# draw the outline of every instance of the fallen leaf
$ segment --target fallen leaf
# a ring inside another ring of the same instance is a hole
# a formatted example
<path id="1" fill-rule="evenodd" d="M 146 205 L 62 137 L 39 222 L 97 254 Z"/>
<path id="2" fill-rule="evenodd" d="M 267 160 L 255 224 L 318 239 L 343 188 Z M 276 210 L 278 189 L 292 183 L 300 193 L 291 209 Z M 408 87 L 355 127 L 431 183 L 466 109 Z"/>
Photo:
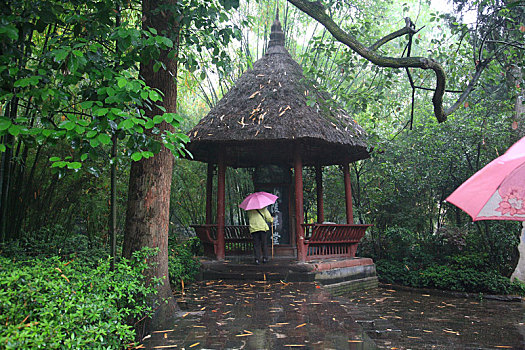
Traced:
<path id="1" fill-rule="evenodd" d="M 195 343 L 189 346 L 191 348 L 196 346 L 200 344 L 200 342 L 196 342 L 198 343 Z"/>
<path id="2" fill-rule="evenodd" d="M 304 323 L 302 324 L 301 324 L 295 327 L 296 329 L 302 327 L 306 325 L 308 323 Z"/>
<path id="3" fill-rule="evenodd" d="M 256 95 L 260 94 L 260 91 L 257 91 L 253 93 L 249 98 L 250 99 L 254 98 Z"/>
<path id="4" fill-rule="evenodd" d="M 163 333 L 172 332 L 176 330 L 174 329 L 169 329 L 167 330 L 153 331 L 150 333 Z"/>

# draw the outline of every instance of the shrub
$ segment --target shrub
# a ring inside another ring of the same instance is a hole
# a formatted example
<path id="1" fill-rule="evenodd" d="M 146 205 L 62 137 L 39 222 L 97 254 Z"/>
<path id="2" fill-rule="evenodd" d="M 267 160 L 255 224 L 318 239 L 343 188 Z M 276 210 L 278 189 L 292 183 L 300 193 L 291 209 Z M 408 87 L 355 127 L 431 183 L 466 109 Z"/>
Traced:
<path id="1" fill-rule="evenodd" d="M 19 240 L 13 241 L 0 245 L 0 253 L 5 256 L 23 259 L 30 257 L 38 257 L 43 258 L 51 256 L 58 256 L 64 258 L 80 258 L 86 263 L 90 263 L 92 266 L 97 264 L 99 260 L 107 256 L 107 251 L 100 242 L 91 239 L 87 236 L 80 233 L 72 234 L 65 230 L 61 225 L 56 224 L 40 228 L 38 231 L 24 232 Z"/>
<path id="2" fill-rule="evenodd" d="M 491 270 L 480 270 L 476 269 L 476 265 L 484 266 L 482 261 L 476 264 L 472 256 L 454 258 L 461 264 L 439 265 L 436 264 L 419 269 L 409 265 L 405 260 L 405 262 L 382 260 L 376 261 L 376 266 L 379 279 L 383 282 L 403 285 L 420 288 L 432 288 L 446 290 L 477 293 L 498 294 L 514 294 L 525 295 L 525 285 L 518 281 L 511 282 L 510 279 L 500 275 L 497 271 Z"/>
<path id="3" fill-rule="evenodd" d="M 182 243 L 174 243 L 170 244 L 169 259 L 169 268 L 170 282 L 178 288 L 181 284 L 181 279 L 186 285 L 194 280 L 199 271 L 200 265 L 199 261 L 194 256 L 195 247 L 198 247 L 197 243 L 201 244 L 198 238 L 194 237 L 189 239 Z"/>
<path id="4" fill-rule="evenodd" d="M 95 269 L 78 260 L 65 261 L 57 257 L 39 258 L 23 261 L 18 261 L 0 256 L 0 347 L 9 349 L 32 348 L 76 348 L 119 349 L 135 340 L 135 332 L 132 326 L 128 325 L 127 321 L 140 318 L 151 313 L 152 309 L 148 302 L 149 296 L 155 293 L 154 284 L 145 287 L 143 272 L 147 267 L 146 258 L 152 254 L 151 248 L 134 253 L 132 261 L 123 259 L 115 264 L 115 270 L 110 272 L 110 259 L 100 260 Z"/>

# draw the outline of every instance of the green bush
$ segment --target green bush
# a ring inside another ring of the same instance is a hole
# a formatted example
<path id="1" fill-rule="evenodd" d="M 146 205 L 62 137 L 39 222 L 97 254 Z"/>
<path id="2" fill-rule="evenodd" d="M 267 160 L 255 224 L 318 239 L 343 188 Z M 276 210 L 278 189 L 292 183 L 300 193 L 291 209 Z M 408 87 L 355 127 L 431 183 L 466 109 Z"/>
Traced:
<path id="1" fill-rule="evenodd" d="M 21 259 L 37 257 L 43 258 L 51 256 L 58 256 L 64 258 L 79 258 L 91 265 L 96 265 L 100 259 L 105 258 L 108 253 L 101 242 L 96 241 L 81 233 L 71 234 L 60 225 L 56 224 L 49 226 L 42 227 L 37 231 L 27 232 L 23 232 L 19 240 L 13 241 L 0 245 L 0 253 L 5 256 Z"/>
<path id="2" fill-rule="evenodd" d="M 182 243 L 174 243 L 170 244 L 169 259 L 169 272 L 171 284 L 177 288 L 181 285 L 181 280 L 184 281 L 184 284 L 188 284 L 194 280 L 200 269 L 200 262 L 194 257 L 194 251 L 200 242 L 198 238 L 194 237 Z"/>
<path id="3" fill-rule="evenodd" d="M 110 259 L 101 260 L 94 268 L 80 260 L 64 261 L 58 257 L 42 258 L 20 261 L 0 256 L 0 347 L 9 349 L 58 348 L 90 349 L 119 349 L 135 340 L 135 330 L 128 322 L 150 314 L 152 309 L 148 302 L 149 296 L 155 293 L 154 282 L 146 288 L 143 272 L 147 267 L 146 258 L 154 253 L 150 248 L 134 253 L 132 261 L 123 259 L 115 264 L 115 270 L 110 272 Z"/>
<path id="4" fill-rule="evenodd" d="M 447 265 L 433 265 L 421 268 L 418 268 L 406 262 L 383 260 L 376 261 L 376 267 L 379 279 L 386 283 L 399 284 L 419 288 L 428 288 L 475 293 L 500 294 L 512 294 L 525 295 L 525 285 L 517 281 L 511 282 L 509 278 L 500 275 L 497 271 L 491 270 L 480 270 L 475 267 L 481 266 L 485 266 L 483 261 L 476 262 L 474 256 L 468 256 L 460 257 L 458 256 L 451 259 L 451 264 Z M 453 263 L 456 260 L 457 264 Z"/>

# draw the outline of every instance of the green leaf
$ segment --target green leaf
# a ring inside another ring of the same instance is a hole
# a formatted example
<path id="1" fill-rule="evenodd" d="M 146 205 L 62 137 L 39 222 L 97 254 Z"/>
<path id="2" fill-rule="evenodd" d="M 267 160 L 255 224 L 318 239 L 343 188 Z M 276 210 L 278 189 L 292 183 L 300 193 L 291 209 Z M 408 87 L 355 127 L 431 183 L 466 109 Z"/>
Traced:
<path id="1" fill-rule="evenodd" d="M 96 116 L 102 116 L 107 114 L 109 110 L 108 108 L 99 108 L 95 110 L 94 109 L 93 115 Z"/>
<path id="2" fill-rule="evenodd" d="M 94 102 L 92 101 L 85 101 L 81 103 L 80 102 L 80 107 L 83 109 L 88 109 L 92 108 Z"/>
<path id="3" fill-rule="evenodd" d="M 54 162 L 56 162 L 60 160 L 60 157 L 51 157 L 50 156 L 49 161 Z"/>
<path id="4" fill-rule="evenodd" d="M 160 94 L 156 91 L 154 90 L 150 90 L 149 93 L 149 97 L 153 102 L 157 102 L 157 101 L 161 100 L 161 98 Z"/>
<path id="5" fill-rule="evenodd" d="M 154 156 L 154 153 L 150 151 L 143 151 L 142 153 L 142 157 L 146 158 L 146 159 Z"/>
<path id="6" fill-rule="evenodd" d="M 122 77 L 118 77 L 117 80 L 117 84 L 119 88 L 122 88 L 127 85 L 127 81 L 126 79 Z"/>
<path id="7" fill-rule="evenodd" d="M 58 126 L 65 129 L 69 131 L 74 129 L 76 127 L 76 123 L 75 123 L 71 121 L 67 120 L 63 122 Z"/>
<path id="8" fill-rule="evenodd" d="M 81 161 L 85 161 L 88 157 L 88 153 L 83 153 L 80 158 Z"/>
<path id="9" fill-rule="evenodd" d="M 95 136 L 97 133 L 98 132 L 94 130 L 90 130 L 92 131 L 89 131 L 86 135 L 87 138 L 91 138 Z"/>
<path id="10" fill-rule="evenodd" d="M 59 50 L 54 50 L 52 54 L 54 55 L 55 59 L 56 62 L 60 62 L 64 60 L 66 58 L 69 53 L 69 52 L 63 49 L 57 49 Z"/>
<path id="11" fill-rule="evenodd" d="M 147 129 L 149 129 L 153 128 L 155 124 L 153 120 L 152 119 L 148 119 L 144 127 Z"/>
<path id="12" fill-rule="evenodd" d="M 0 27 L 0 34 L 6 34 L 9 39 L 13 40 L 13 41 L 18 39 L 18 30 L 13 24 L 9 24 Z"/>
<path id="13" fill-rule="evenodd" d="M 56 167 L 63 168 L 67 165 L 67 162 L 63 161 L 57 161 L 59 162 L 54 162 L 51 167 L 54 168 Z"/>
<path id="14" fill-rule="evenodd" d="M 155 64 L 153 66 L 153 71 L 154 73 L 158 72 L 161 67 L 161 63 L 159 62 L 155 62 Z"/>
<path id="15" fill-rule="evenodd" d="M 95 148 L 96 147 L 100 144 L 100 140 L 99 142 L 98 138 L 94 138 L 89 141 L 89 142 L 91 146 L 91 147 Z"/>
<path id="16" fill-rule="evenodd" d="M 0 117 L 0 131 L 2 131 L 8 129 L 11 125 L 13 123 L 9 119 L 4 117 Z"/>
<path id="17" fill-rule="evenodd" d="M 102 133 L 98 135 L 97 140 L 104 145 L 110 144 L 112 141 L 110 136 L 104 133 Z"/>
<path id="18" fill-rule="evenodd" d="M 22 129 L 21 127 L 15 124 L 13 124 L 9 127 L 8 131 L 11 135 L 15 136 L 19 135 Z"/>
<path id="19" fill-rule="evenodd" d="M 81 168 L 82 164 L 79 162 L 70 162 L 72 163 L 68 163 L 67 166 L 68 169 L 77 169 Z"/>
<path id="20" fill-rule="evenodd" d="M 42 78 L 39 76 L 30 76 L 32 77 L 28 77 L 17 80 L 14 84 L 15 87 L 24 87 L 37 85 L 39 81 Z"/>
<path id="21" fill-rule="evenodd" d="M 154 116 L 153 121 L 155 124 L 158 124 L 162 122 L 163 120 L 164 122 L 164 117 L 159 115 L 155 115 L 157 116 Z"/>
<path id="22" fill-rule="evenodd" d="M 142 159 L 143 156 L 141 152 L 136 152 L 131 155 L 131 159 L 134 161 L 138 161 Z"/>
<path id="23" fill-rule="evenodd" d="M 119 123 L 117 127 L 119 128 L 117 129 L 129 129 L 133 128 L 135 124 L 133 120 L 130 118 L 131 119 L 126 119 Z"/>
<path id="24" fill-rule="evenodd" d="M 0 152 L 5 152 L 6 150 L 6 146 L 4 144 L 0 144 Z"/>

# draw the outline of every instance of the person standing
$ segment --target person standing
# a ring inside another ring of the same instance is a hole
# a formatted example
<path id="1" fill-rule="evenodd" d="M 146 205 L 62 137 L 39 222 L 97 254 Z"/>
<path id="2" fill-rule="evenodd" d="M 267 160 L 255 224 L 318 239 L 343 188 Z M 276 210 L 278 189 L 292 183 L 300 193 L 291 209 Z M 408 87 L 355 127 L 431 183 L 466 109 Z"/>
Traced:
<path id="1" fill-rule="evenodd" d="M 269 227 L 267 223 L 273 223 L 273 218 L 266 207 L 265 207 L 261 209 L 255 209 L 246 211 L 248 215 L 249 229 L 251 234 L 252 234 L 254 250 L 255 264 L 259 265 L 262 257 L 262 263 L 268 263 L 268 235 Z"/>

